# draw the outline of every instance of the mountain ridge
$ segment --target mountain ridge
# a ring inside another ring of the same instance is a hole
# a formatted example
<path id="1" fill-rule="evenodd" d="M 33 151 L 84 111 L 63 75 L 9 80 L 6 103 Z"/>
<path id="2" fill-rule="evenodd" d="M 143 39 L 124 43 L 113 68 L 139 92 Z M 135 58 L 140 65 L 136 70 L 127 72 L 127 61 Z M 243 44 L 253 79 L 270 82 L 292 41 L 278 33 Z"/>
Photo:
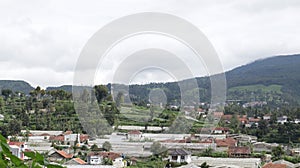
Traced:
<path id="1" fill-rule="evenodd" d="M 298 101 L 300 104 L 300 73 L 298 73 L 300 65 L 300 54 L 296 54 L 292 55 L 283 55 L 275 56 L 257 60 L 250 63 L 246 64 L 225 72 L 227 82 L 227 86 L 228 90 L 235 87 L 243 86 L 260 85 L 268 86 L 273 85 L 280 85 L 282 93 L 281 93 L 284 98 L 290 101 Z M 180 99 L 180 92 L 176 82 L 168 82 L 166 83 L 153 83 L 142 85 L 130 85 L 130 94 L 133 94 L 135 98 L 142 99 L 139 101 L 147 101 L 148 99 L 149 89 L 157 87 L 163 87 L 166 94 L 171 99 Z M 14 91 L 22 91 L 25 93 L 29 93 L 33 88 L 29 83 L 24 81 L 23 86 L 21 80 L 13 81 L 9 84 L 10 80 L 0 80 L 0 89 L 10 89 Z M 210 96 L 209 94 L 210 90 L 210 82 L 209 77 L 196 77 L 197 81 L 200 88 L 205 93 L 201 93 L 200 95 L 202 99 L 201 101 L 205 101 L 209 100 Z M 72 91 L 72 85 L 63 85 L 61 86 L 50 86 L 45 89 L 48 90 L 54 90 L 61 89 L 70 92 Z M 228 97 L 234 93 L 229 93 Z"/>

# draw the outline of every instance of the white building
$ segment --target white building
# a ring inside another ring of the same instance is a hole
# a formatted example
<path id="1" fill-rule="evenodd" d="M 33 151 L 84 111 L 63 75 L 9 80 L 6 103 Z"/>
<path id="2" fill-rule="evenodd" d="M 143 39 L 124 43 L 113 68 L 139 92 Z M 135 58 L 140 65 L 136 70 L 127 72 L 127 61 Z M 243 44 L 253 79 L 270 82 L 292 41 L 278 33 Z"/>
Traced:
<path id="1" fill-rule="evenodd" d="M 87 157 L 87 160 L 88 164 L 94 165 L 98 165 L 102 163 L 103 159 L 103 158 L 100 154 L 98 155 L 91 155 Z"/>
<path id="2" fill-rule="evenodd" d="M 141 140 L 142 136 L 142 132 L 141 132 L 137 130 L 133 130 L 133 131 L 128 132 L 127 137 L 130 141 L 131 140 L 137 141 Z"/>
<path id="3" fill-rule="evenodd" d="M 26 144 L 23 142 L 10 142 L 8 143 L 11 153 L 12 151 L 12 154 L 21 159 L 26 159 L 24 155 L 25 150 L 27 150 L 28 149 Z"/>
<path id="4" fill-rule="evenodd" d="M 121 168 L 125 167 L 125 163 L 123 162 L 123 158 L 121 157 L 119 157 L 113 160 L 113 166 L 117 168 Z"/>
<path id="5" fill-rule="evenodd" d="M 289 121 L 287 121 L 287 116 L 281 116 L 283 117 L 278 117 L 277 120 L 278 123 L 283 124 Z"/>

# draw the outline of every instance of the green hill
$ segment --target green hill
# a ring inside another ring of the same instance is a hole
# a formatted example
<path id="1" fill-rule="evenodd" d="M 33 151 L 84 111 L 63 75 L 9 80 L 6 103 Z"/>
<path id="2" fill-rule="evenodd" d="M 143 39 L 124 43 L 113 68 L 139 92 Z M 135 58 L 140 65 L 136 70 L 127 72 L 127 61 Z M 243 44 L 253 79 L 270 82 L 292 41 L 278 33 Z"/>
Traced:
<path id="1" fill-rule="evenodd" d="M 30 84 L 24 81 L 18 80 L 0 80 L 0 90 L 7 89 L 9 89 L 15 92 L 18 91 L 18 92 L 22 92 L 26 94 L 29 94 L 30 91 L 34 89 Z"/>

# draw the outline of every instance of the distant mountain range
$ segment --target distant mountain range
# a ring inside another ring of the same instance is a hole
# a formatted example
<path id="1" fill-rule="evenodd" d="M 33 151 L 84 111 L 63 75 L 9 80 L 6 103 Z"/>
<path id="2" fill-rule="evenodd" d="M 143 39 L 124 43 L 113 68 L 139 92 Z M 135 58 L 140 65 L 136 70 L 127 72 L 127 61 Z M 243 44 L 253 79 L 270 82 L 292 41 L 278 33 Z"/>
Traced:
<path id="1" fill-rule="evenodd" d="M 240 98 L 232 94 L 241 95 L 241 97 L 249 97 L 249 95 L 242 95 L 241 94 L 255 93 L 270 94 L 279 94 L 284 99 L 289 101 L 300 102 L 300 54 L 296 55 L 277 56 L 259 60 L 236 68 L 225 73 L 227 81 L 228 93 L 228 98 Z M 164 88 L 167 96 L 172 100 L 180 98 L 180 93 L 176 82 L 170 82 L 168 83 L 154 83 L 143 85 L 134 85 L 130 86 L 130 93 L 137 99 L 147 101 L 149 90 L 152 88 L 159 87 Z M 10 89 L 14 91 L 20 91 L 26 93 L 28 93 L 34 88 L 24 81 L 0 80 L 0 89 Z M 201 93 L 202 101 L 207 101 L 209 98 L 210 86 L 209 77 L 199 77 L 197 79 L 199 86 L 205 93 Z M 72 91 L 72 85 L 64 85 L 57 87 L 48 87 L 47 90 L 61 89 L 70 92 Z"/>
<path id="2" fill-rule="evenodd" d="M 0 90 L 7 89 L 9 89 L 16 92 L 17 91 L 22 92 L 27 94 L 32 90 L 34 89 L 30 84 L 24 81 L 20 80 L 0 80 Z"/>

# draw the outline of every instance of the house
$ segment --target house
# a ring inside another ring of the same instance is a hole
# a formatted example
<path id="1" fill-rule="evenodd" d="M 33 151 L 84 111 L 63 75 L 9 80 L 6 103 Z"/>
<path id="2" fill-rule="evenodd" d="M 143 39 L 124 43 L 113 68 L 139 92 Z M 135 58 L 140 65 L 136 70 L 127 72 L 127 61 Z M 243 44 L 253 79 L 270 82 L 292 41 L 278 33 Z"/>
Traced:
<path id="1" fill-rule="evenodd" d="M 93 153 L 89 153 L 87 157 L 87 160 L 88 164 L 94 165 L 98 165 L 102 163 L 103 159 L 103 156 L 99 154 L 101 153 L 96 153 L 92 152 Z"/>
<path id="2" fill-rule="evenodd" d="M 271 115 L 264 115 L 263 118 L 263 120 L 268 120 L 268 122 L 271 118 Z"/>
<path id="3" fill-rule="evenodd" d="M 248 124 L 249 121 L 248 121 L 247 117 L 243 116 L 241 117 L 238 118 L 238 119 L 241 124 L 244 125 Z"/>
<path id="4" fill-rule="evenodd" d="M 294 122 L 295 124 L 299 124 L 300 123 L 300 119 L 295 119 Z"/>
<path id="5" fill-rule="evenodd" d="M 88 164 L 97 165 L 101 164 L 102 163 L 104 158 L 105 158 L 109 159 L 113 161 L 117 158 L 118 158 L 122 156 L 118 153 L 110 152 L 92 152 L 88 154 L 87 159 Z"/>
<path id="6" fill-rule="evenodd" d="M 221 119 L 224 114 L 223 112 L 213 112 L 213 116 L 215 120 Z"/>
<path id="7" fill-rule="evenodd" d="M 215 143 L 217 144 L 217 147 L 225 147 L 229 148 L 227 147 L 237 146 L 237 140 L 234 139 L 230 137 L 225 138 L 227 139 L 215 139 Z"/>
<path id="8" fill-rule="evenodd" d="M 28 148 L 26 144 L 24 143 L 26 142 L 10 142 L 8 143 L 11 153 L 12 151 L 12 154 L 21 159 L 25 159 L 24 152 L 28 150 Z"/>
<path id="9" fill-rule="evenodd" d="M 114 167 L 117 168 L 122 168 L 127 166 L 127 162 L 125 160 L 124 161 L 122 157 L 118 157 L 113 160 L 112 161 Z"/>
<path id="10" fill-rule="evenodd" d="M 73 156 L 72 154 L 69 154 L 62 150 L 56 150 L 54 151 L 49 152 L 48 157 L 49 161 L 56 162 L 60 162 L 64 160 L 68 160 L 74 157 Z"/>
<path id="11" fill-rule="evenodd" d="M 0 114 L 0 121 L 3 121 L 4 119 L 4 115 Z"/>
<path id="12" fill-rule="evenodd" d="M 287 116 L 282 116 L 277 118 L 277 123 L 283 124 L 289 122 L 287 120 Z"/>
<path id="13" fill-rule="evenodd" d="M 293 155 L 300 156 L 300 148 L 295 148 L 291 149 L 291 154 Z"/>
<path id="14" fill-rule="evenodd" d="M 274 161 L 273 164 L 279 164 L 286 165 L 286 168 L 299 168 L 300 167 L 300 163 L 297 163 L 295 164 L 291 162 L 281 159 L 281 160 Z"/>
<path id="15" fill-rule="evenodd" d="M 127 139 L 137 141 L 141 140 L 142 136 L 142 132 L 141 132 L 137 130 L 133 130 L 129 132 L 128 131 L 127 138 Z"/>
<path id="16" fill-rule="evenodd" d="M 76 142 L 79 144 L 75 144 L 76 145 L 80 145 L 78 146 L 82 145 L 80 143 L 88 142 L 89 138 L 89 136 L 85 134 L 73 134 L 73 132 L 71 131 L 67 131 L 63 134 L 57 135 L 53 135 L 49 137 L 49 141 L 54 142 L 61 144 L 63 144 L 74 145 L 74 143 Z"/>
<path id="17" fill-rule="evenodd" d="M 229 132 L 229 128 L 223 127 L 217 127 L 213 129 L 212 133 L 215 134 L 228 134 Z"/>
<path id="18" fill-rule="evenodd" d="M 64 165 L 83 165 L 88 164 L 86 162 L 79 158 L 74 158 L 64 163 Z"/>
<path id="19" fill-rule="evenodd" d="M 264 142 L 255 142 L 257 143 L 253 143 L 253 151 L 256 152 L 265 152 L 263 151 L 267 152 L 271 152 L 273 148 L 278 146 L 278 144 L 274 143 L 273 144 Z"/>
<path id="20" fill-rule="evenodd" d="M 246 147 L 246 146 L 244 147 L 229 147 L 228 152 L 228 156 L 230 157 L 243 158 L 250 157 L 251 153 L 251 151 L 250 147 Z"/>
<path id="21" fill-rule="evenodd" d="M 250 117 L 249 120 L 248 120 L 250 125 L 253 126 L 257 127 L 261 119 L 260 118 L 256 118 Z"/>
<path id="22" fill-rule="evenodd" d="M 277 164 L 271 163 L 267 163 L 261 168 L 286 168 L 288 167 L 284 164 Z"/>
<path id="23" fill-rule="evenodd" d="M 225 123 L 229 124 L 233 116 L 234 115 L 223 115 L 221 119 L 224 121 L 225 121 Z"/>
<path id="24" fill-rule="evenodd" d="M 168 159 L 170 162 L 185 163 L 183 162 L 190 163 L 191 161 L 191 152 L 188 151 L 184 149 L 170 149 L 168 152 Z"/>

